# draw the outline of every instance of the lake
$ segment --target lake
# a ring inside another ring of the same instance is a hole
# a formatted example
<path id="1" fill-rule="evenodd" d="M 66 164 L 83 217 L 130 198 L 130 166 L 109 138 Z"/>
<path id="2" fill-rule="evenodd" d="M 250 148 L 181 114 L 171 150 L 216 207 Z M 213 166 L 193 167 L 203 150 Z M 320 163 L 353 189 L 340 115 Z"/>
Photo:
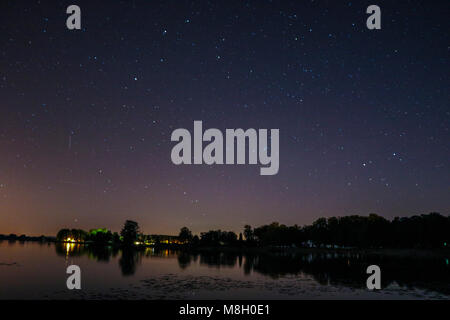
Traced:
<path id="1" fill-rule="evenodd" d="M 123 250 L 106 247 L 91 247 L 73 244 L 0 241 L 0 299 L 213 299 L 440 299 L 450 299 L 450 269 L 448 257 L 436 256 L 426 258 L 398 257 L 350 252 L 268 253 L 204 252 L 192 253 L 147 248 L 140 250 Z M 382 273 L 382 290 L 370 291 L 366 288 L 366 267 L 372 264 L 380 265 Z M 80 266 L 82 290 L 68 290 L 66 286 L 66 267 L 73 264 Z"/>

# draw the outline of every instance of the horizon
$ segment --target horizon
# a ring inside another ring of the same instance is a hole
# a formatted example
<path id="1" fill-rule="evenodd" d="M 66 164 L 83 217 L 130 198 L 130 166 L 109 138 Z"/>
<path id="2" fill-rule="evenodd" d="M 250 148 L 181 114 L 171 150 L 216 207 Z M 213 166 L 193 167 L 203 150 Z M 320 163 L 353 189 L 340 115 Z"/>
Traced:
<path id="1" fill-rule="evenodd" d="M 328 219 L 333 217 L 338 218 L 353 216 L 367 217 L 372 214 L 374 214 L 383 218 L 390 222 L 391 222 L 396 218 L 407 218 L 435 213 L 439 214 L 444 217 L 450 217 L 449 213 L 446 214 L 444 213 L 434 211 L 430 211 L 426 213 L 420 213 L 402 216 L 395 216 L 390 219 L 376 213 L 369 213 L 365 215 L 359 214 L 352 214 L 340 216 L 328 216 L 318 217 L 316 220 L 312 221 L 308 224 L 286 224 L 279 221 L 274 221 L 267 223 L 256 225 L 249 224 L 252 228 L 256 228 L 260 227 L 264 225 L 269 225 L 273 223 L 277 223 L 281 225 L 285 225 L 289 227 L 297 225 L 298 227 L 303 228 L 309 226 L 311 226 L 313 222 L 320 218 L 324 218 Z M 116 232 L 120 234 L 120 231 L 123 225 L 117 229 L 110 228 L 106 226 L 88 227 L 80 227 L 62 226 L 52 234 L 43 234 L 45 233 L 37 234 L 32 234 L 17 232 L 1 232 L 0 230 L 0 235 L 7 236 L 13 234 L 17 236 L 25 235 L 31 237 L 38 237 L 42 236 L 51 237 L 55 236 L 57 232 L 63 229 L 79 229 L 87 231 L 101 228 L 105 228 L 113 233 Z M 199 237 L 201 233 L 213 230 L 229 231 L 233 232 L 238 235 L 244 230 L 244 224 L 241 229 L 237 230 L 228 229 L 222 228 L 216 228 L 201 230 L 193 230 L 189 228 L 193 235 L 198 235 Z M 187 226 L 180 226 L 176 232 L 169 233 L 159 232 L 143 232 L 144 228 L 136 221 L 139 225 L 140 231 L 141 234 L 152 235 L 164 235 L 177 236 L 181 228 L 185 227 Z"/>

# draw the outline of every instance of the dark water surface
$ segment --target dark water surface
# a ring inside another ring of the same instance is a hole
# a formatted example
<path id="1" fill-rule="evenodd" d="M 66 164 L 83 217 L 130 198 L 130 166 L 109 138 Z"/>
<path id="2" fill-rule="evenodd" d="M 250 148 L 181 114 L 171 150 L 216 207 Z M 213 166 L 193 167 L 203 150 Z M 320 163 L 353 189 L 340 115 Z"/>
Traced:
<path id="1" fill-rule="evenodd" d="M 114 249 L 105 247 L 90 247 L 71 244 L 56 244 L 0 241 L 0 299 L 450 299 L 450 274 L 449 257 L 414 258 L 331 252 L 326 253 L 276 254 L 270 253 L 249 254 L 227 253 L 190 253 L 148 248 L 139 251 Z M 366 288 L 366 267 L 372 264 L 380 265 L 382 272 L 382 289 L 373 293 Z M 66 267 L 72 264 L 80 266 L 82 273 L 82 290 L 69 291 L 66 287 Z"/>

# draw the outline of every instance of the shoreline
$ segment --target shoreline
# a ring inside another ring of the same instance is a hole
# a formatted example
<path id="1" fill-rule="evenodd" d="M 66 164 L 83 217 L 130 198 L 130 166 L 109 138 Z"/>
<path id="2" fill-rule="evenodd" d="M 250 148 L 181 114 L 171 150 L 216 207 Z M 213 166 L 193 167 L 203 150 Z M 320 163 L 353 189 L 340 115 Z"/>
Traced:
<path id="1" fill-rule="evenodd" d="M 30 237 L 27 239 L 15 239 L 0 237 L 0 243 L 4 241 L 13 242 L 32 242 L 43 243 L 70 244 L 83 246 L 102 247 L 111 247 L 121 249 L 126 249 L 141 250 L 151 248 L 158 250 L 170 250 L 191 253 L 209 253 L 213 252 L 220 253 L 253 254 L 261 254 L 276 255 L 281 253 L 288 254 L 329 254 L 333 253 L 344 254 L 352 254 L 375 255 L 404 258 L 446 258 L 450 257 L 450 249 L 422 248 L 328 248 L 288 247 L 274 247 L 268 246 L 264 247 L 244 246 L 222 246 L 218 247 L 208 246 L 171 245 L 166 244 L 156 245 L 140 245 L 128 247 L 121 244 L 109 243 L 81 242 L 76 242 L 58 241 L 49 237 L 42 238 L 40 237 Z"/>

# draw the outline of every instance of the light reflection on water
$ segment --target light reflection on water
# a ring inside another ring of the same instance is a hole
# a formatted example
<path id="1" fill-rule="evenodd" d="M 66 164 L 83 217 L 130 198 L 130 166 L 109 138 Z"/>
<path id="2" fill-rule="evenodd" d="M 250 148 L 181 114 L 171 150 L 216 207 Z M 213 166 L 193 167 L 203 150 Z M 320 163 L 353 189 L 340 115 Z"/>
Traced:
<path id="1" fill-rule="evenodd" d="M 166 249 L 147 248 L 140 250 L 123 250 L 112 247 L 85 246 L 74 243 L 51 244 L 43 243 L 25 243 L 2 241 L 0 245 L 0 299 L 59 299 L 74 298 L 97 299 L 203 299 L 320 299 L 324 298 L 347 299 L 434 299 L 450 297 L 450 270 L 447 257 L 422 258 L 392 257 L 345 252 L 270 253 L 202 252 L 177 252 Z M 66 286 L 66 267 L 71 264 L 80 265 L 82 272 L 82 288 L 81 292 L 67 291 Z M 365 288 L 367 276 L 365 270 L 371 264 L 380 265 L 382 272 L 382 291 L 370 292 Z"/>

